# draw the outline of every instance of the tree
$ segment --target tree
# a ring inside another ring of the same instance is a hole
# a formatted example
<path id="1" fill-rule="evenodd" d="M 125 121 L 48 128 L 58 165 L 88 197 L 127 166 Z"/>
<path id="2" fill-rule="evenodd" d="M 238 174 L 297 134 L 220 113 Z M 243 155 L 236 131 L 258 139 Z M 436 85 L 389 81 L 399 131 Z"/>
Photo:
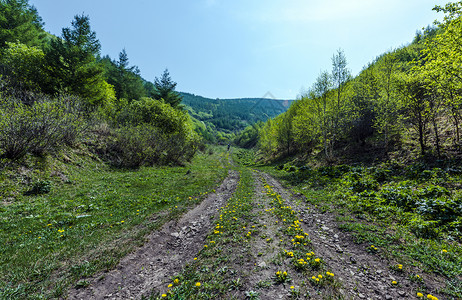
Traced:
<path id="1" fill-rule="evenodd" d="M 108 86 L 103 77 L 103 67 L 96 59 L 101 47 L 95 32 L 91 30 L 89 17 L 84 15 L 76 15 L 71 24 L 72 28 L 64 28 L 62 31 L 62 38 L 56 38 L 51 41 L 51 46 L 46 50 L 47 69 L 50 80 L 44 84 L 43 90 L 49 93 L 68 92 L 85 98 L 90 106 L 97 106 L 103 104 L 107 100 L 107 90 Z"/>
<path id="2" fill-rule="evenodd" d="M 155 88 L 152 97 L 155 99 L 159 100 L 163 99 L 165 103 L 167 103 L 176 108 L 181 103 L 182 99 L 181 95 L 176 92 L 175 89 L 177 83 L 172 80 L 167 69 L 166 68 L 161 78 L 155 78 L 154 85 Z"/>
<path id="3" fill-rule="evenodd" d="M 129 60 L 125 48 L 119 54 L 119 61 L 113 61 L 108 57 L 104 58 L 106 73 L 106 80 L 114 86 L 115 94 L 118 99 L 138 100 L 147 95 L 146 93 L 143 81 L 140 75 L 140 72 L 137 66 L 129 66 Z"/>
<path id="4" fill-rule="evenodd" d="M 422 156 L 424 156 L 426 152 L 426 134 L 429 118 L 428 112 L 430 104 L 429 103 L 429 97 L 428 92 L 422 77 L 417 74 L 409 74 L 401 73 L 397 83 L 399 88 L 400 96 L 405 114 L 406 117 L 417 132 L 419 137 L 420 151 Z"/>
<path id="5" fill-rule="evenodd" d="M 343 50 L 339 49 L 336 54 L 332 57 L 332 80 L 333 86 L 336 92 L 336 101 L 335 108 L 333 111 L 333 128 L 332 149 L 334 144 L 340 137 L 341 129 L 345 129 L 343 125 L 345 125 L 347 120 L 345 111 L 346 107 L 345 106 L 344 91 L 347 83 L 350 79 L 350 72 L 347 68 L 347 62 Z"/>
<path id="6" fill-rule="evenodd" d="M 29 92 L 38 90 L 41 82 L 44 80 L 44 75 L 43 68 L 45 55 L 41 49 L 31 46 L 30 47 L 23 44 L 13 43 L 7 42 L 7 48 L 3 50 L 3 54 L 1 57 L 0 62 L 3 66 L 2 75 L 3 75 L 2 80 L 8 80 L 11 87 L 19 91 L 25 91 Z"/>
<path id="7" fill-rule="evenodd" d="M 393 134 L 399 131 L 399 122 L 396 121 L 399 119 L 399 107 L 398 102 L 394 99 L 395 91 L 395 75 L 398 69 L 398 61 L 394 52 L 385 55 L 376 63 L 378 67 L 378 75 L 380 86 L 380 95 L 377 99 L 375 107 L 376 112 L 374 125 L 383 136 L 386 150 L 388 150 L 388 146 L 390 138 Z"/>
<path id="8" fill-rule="evenodd" d="M 30 46 L 42 46 L 46 35 L 45 31 L 43 29 L 44 24 L 35 7 L 28 4 L 28 0 L 0 0 L 0 47 L 5 47 L 7 42 L 18 42 Z"/>

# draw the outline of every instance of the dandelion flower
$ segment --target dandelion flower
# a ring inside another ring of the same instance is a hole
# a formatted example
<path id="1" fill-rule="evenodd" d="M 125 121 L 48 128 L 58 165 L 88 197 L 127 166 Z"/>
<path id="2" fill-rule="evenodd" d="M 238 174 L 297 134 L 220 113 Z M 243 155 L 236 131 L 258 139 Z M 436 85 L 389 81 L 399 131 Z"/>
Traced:
<path id="1" fill-rule="evenodd" d="M 169 283 L 168 288 L 170 288 L 174 285 L 172 284 L 170 284 Z"/>
<path id="2" fill-rule="evenodd" d="M 392 285 L 397 285 L 397 281 L 392 281 Z"/>
<path id="3" fill-rule="evenodd" d="M 201 285 L 200 281 L 199 283 L 198 281 L 195 285 L 196 287 L 200 287 Z"/>
<path id="4" fill-rule="evenodd" d="M 163 298 L 167 297 L 167 294 L 163 294 L 161 295 L 162 297 Z"/>
<path id="5" fill-rule="evenodd" d="M 423 294 L 419 292 L 418 294 L 417 292 L 417 297 L 422 298 L 425 296 Z"/>
<path id="6" fill-rule="evenodd" d="M 296 287 L 292 286 L 291 285 L 290 289 L 294 289 Z"/>

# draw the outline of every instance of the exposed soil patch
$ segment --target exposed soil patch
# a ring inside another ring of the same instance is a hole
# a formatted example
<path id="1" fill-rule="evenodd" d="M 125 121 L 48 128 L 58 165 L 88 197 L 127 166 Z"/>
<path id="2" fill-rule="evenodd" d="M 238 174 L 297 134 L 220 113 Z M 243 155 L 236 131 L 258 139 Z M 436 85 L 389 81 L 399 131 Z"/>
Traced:
<path id="1" fill-rule="evenodd" d="M 356 243 L 350 233 L 339 230 L 337 222 L 333 213 L 322 213 L 302 200 L 304 196 L 300 195 L 294 196 L 276 180 L 267 174 L 261 173 L 264 179 L 285 199 L 290 203 L 293 208 L 303 220 L 301 226 L 309 235 L 316 253 L 320 255 L 342 284 L 341 293 L 347 299 L 397 299 L 416 298 L 418 283 L 411 281 L 412 272 L 407 271 L 401 272 L 393 270 L 389 267 L 397 264 L 376 254 L 366 251 L 370 245 Z M 434 291 L 443 284 L 433 278 L 425 277 L 426 290 Z M 444 299 L 443 295 L 433 294 L 440 299 Z M 398 284 L 393 284 L 394 280 Z"/>
<path id="2" fill-rule="evenodd" d="M 86 280 L 90 284 L 87 288 L 69 290 L 69 299 L 138 299 L 166 286 L 172 275 L 181 271 L 185 263 L 192 261 L 195 255 L 203 246 L 205 238 L 212 228 L 211 217 L 215 216 L 218 209 L 224 205 L 234 192 L 239 179 L 239 174 L 235 171 L 230 171 L 228 176 L 214 194 L 209 194 L 205 200 L 178 220 L 166 223 L 161 229 L 148 236 L 145 245 L 123 259 L 115 269 Z"/>

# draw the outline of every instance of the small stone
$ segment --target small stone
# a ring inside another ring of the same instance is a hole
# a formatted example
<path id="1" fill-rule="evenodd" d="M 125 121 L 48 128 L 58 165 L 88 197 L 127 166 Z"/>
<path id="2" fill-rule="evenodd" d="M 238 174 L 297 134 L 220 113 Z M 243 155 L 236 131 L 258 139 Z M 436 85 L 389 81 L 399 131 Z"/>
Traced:
<path id="1" fill-rule="evenodd" d="M 405 297 L 406 296 L 406 292 L 402 291 L 398 291 L 398 293 L 401 297 Z"/>
<path id="2" fill-rule="evenodd" d="M 364 294 L 360 293 L 358 295 L 359 298 L 363 299 L 367 298 L 366 297 Z"/>
<path id="3" fill-rule="evenodd" d="M 258 266 L 261 268 L 265 268 L 267 266 L 266 262 L 262 261 L 263 262 L 258 263 Z"/>
<path id="4" fill-rule="evenodd" d="M 376 272 L 378 275 L 382 274 L 383 270 L 376 270 Z"/>
<path id="5" fill-rule="evenodd" d="M 353 256 L 350 257 L 350 261 L 352 264 L 356 264 L 357 261 L 356 260 Z"/>
<path id="6" fill-rule="evenodd" d="M 334 239 L 338 239 L 339 238 L 338 234 L 334 234 Z"/>
<path id="7" fill-rule="evenodd" d="M 343 249 L 338 245 L 336 245 L 336 252 L 341 253 L 343 253 Z"/>
<path id="8" fill-rule="evenodd" d="M 324 226 L 321 227 L 322 230 L 327 231 L 329 230 L 329 227 L 328 227 L 324 225 Z"/>
<path id="9" fill-rule="evenodd" d="M 385 294 L 385 299 L 388 300 L 392 300 L 393 299 L 391 295 L 387 294 L 386 296 Z"/>

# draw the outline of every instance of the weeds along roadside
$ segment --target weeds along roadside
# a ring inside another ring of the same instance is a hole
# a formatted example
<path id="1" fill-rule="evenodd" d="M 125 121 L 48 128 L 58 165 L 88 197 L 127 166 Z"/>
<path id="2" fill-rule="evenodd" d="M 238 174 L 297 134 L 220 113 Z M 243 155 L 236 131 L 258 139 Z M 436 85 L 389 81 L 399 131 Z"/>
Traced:
<path id="1" fill-rule="evenodd" d="M 342 166 L 326 167 L 314 169 L 286 165 L 282 166 L 260 168 L 290 185 L 294 192 L 304 194 L 308 202 L 321 212 L 335 213 L 339 229 L 350 232 L 358 244 L 363 244 L 367 250 L 391 260 L 390 269 L 399 265 L 403 266 L 401 270 L 412 279 L 418 275 L 422 293 L 426 291 L 426 280 L 437 277 L 446 283 L 438 290 L 451 297 L 462 298 L 462 251 L 458 226 L 461 219 L 461 211 L 457 212 L 460 206 L 460 193 L 459 189 L 461 178 L 453 167 L 441 168 L 425 168 L 419 164 L 399 167 L 386 165 L 371 168 Z M 377 250 L 371 249 L 373 245 Z"/>
<path id="2" fill-rule="evenodd" d="M 235 167 L 240 175 L 239 183 L 233 196 L 228 200 L 227 204 L 218 211 L 214 229 L 207 237 L 202 249 L 193 260 L 186 265 L 183 272 L 171 278 L 171 283 L 165 286 L 163 291 L 153 293 L 148 299 L 215 299 L 219 298 L 223 299 L 230 298 L 239 290 L 246 275 L 241 271 L 245 265 L 255 265 L 253 255 L 250 251 L 252 241 L 258 233 L 258 222 L 252 212 L 253 206 L 254 185 L 251 172 L 248 168 Z"/>
<path id="3" fill-rule="evenodd" d="M 144 237 L 151 231 L 161 227 L 167 221 L 178 218 L 186 211 L 201 201 L 227 175 L 226 154 L 217 148 L 212 155 L 198 154 L 192 163 L 184 167 L 144 167 L 137 170 L 123 170 L 110 168 L 89 158 L 75 157 L 80 163 L 66 166 L 66 183 L 61 182 L 55 178 L 41 174 L 49 183 L 51 189 L 48 194 L 28 196 L 16 193 L 16 197 L 0 207 L 0 240 L 2 244 L 0 255 L 0 299 L 35 299 L 60 297 L 69 285 L 73 284 L 80 279 L 84 279 L 102 270 L 113 268 L 123 256 L 144 242 Z M 1 178 L 1 186 L 7 186 L 10 191 L 21 189 L 21 182 L 16 185 L 5 176 Z M 85 280 L 79 280 L 80 285 L 85 285 Z"/>
<path id="4" fill-rule="evenodd" d="M 207 238 L 204 247 L 193 260 L 186 265 L 184 271 L 170 279 L 162 291 L 152 294 L 149 299 L 196 299 L 227 298 L 242 296 L 242 285 L 249 280 L 249 276 L 253 271 L 257 272 L 256 259 L 257 253 L 254 253 L 252 245 L 257 239 L 266 238 L 261 236 L 267 226 L 259 221 L 263 219 L 254 209 L 259 205 L 255 203 L 254 184 L 252 172 L 249 168 L 237 167 L 240 173 L 240 180 L 234 196 L 228 200 L 227 205 L 221 209 L 214 228 Z M 263 192 L 268 196 L 270 208 L 263 211 L 268 214 L 275 216 L 280 224 L 279 232 L 273 234 L 280 237 L 279 250 L 274 260 L 276 270 L 270 279 L 270 284 L 277 285 L 283 283 L 287 283 L 291 285 L 287 292 L 296 299 L 300 294 L 309 295 L 308 289 L 319 293 L 329 290 L 326 294 L 335 295 L 340 285 L 335 279 L 335 275 L 327 270 L 321 258 L 316 256 L 312 249 L 309 238 L 298 225 L 300 221 L 294 212 L 279 195 L 274 192 L 270 186 L 266 185 Z M 304 279 L 299 282 L 293 282 L 290 273 L 301 275 Z M 257 296 L 259 292 L 252 290 L 246 292 L 246 297 Z M 284 270 L 280 265 L 290 266 Z M 253 283 L 258 287 L 260 283 Z"/>
<path id="5" fill-rule="evenodd" d="M 264 191 L 269 199 L 269 204 L 270 208 L 264 211 L 272 214 L 278 219 L 277 223 L 280 223 L 279 230 L 282 236 L 281 243 L 284 249 L 281 249 L 280 258 L 288 260 L 291 267 L 290 272 L 282 271 L 277 271 L 275 275 L 275 282 L 282 282 L 288 281 L 291 272 L 297 272 L 304 279 L 300 282 L 291 282 L 290 293 L 293 298 L 300 296 L 308 297 L 313 293 L 327 295 L 330 297 L 340 296 L 339 291 L 341 283 L 335 279 L 335 274 L 330 271 L 321 257 L 317 256 L 313 249 L 311 241 L 308 234 L 300 226 L 300 222 L 304 221 L 299 218 L 297 213 L 280 194 L 273 190 L 273 187 L 268 184 L 263 177 L 260 176 L 260 180 L 264 183 Z"/>

